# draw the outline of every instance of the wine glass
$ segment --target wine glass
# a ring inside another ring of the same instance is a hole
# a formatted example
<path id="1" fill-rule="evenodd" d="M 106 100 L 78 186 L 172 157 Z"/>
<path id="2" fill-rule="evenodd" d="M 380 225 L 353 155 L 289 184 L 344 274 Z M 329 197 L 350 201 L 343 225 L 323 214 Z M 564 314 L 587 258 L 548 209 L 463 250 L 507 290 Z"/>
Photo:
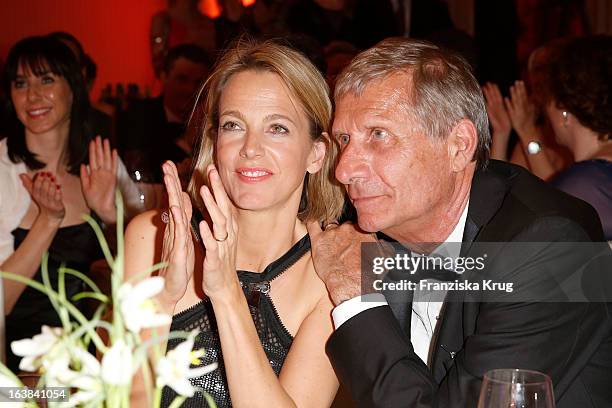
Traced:
<path id="1" fill-rule="evenodd" d="M 136 215 L 141 212 L 157 207 L 160 202 L 162 187 L 156 179 L 151 162 L 146 156 L 145 152 L 135 150 L 131 150 L 124 153 L 123 159 L 128 173 L 132 181 L 131 185 L 126 185 L 122 192 L 124 193 L 125 206 L 128 214 L 128 219 Z"/>
<path id="2" fill-rule="evenodd" d="M 545 374 L 535 371 L 519 369 L 498 369 L 489 371 L 485 374 L 481 388 L 478 408 L 554 408 L 555 405 L 551 379 Z"/>

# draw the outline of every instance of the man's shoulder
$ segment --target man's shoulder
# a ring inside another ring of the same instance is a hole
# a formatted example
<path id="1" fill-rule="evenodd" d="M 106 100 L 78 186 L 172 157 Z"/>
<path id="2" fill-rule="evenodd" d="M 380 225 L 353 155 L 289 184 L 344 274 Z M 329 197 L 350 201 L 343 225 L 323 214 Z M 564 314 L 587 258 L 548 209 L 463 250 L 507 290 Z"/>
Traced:
<path id="1" fill-rule="evenodd" d="M 495 215 L 492 219 L 503 217 L 504 223 L 514 223 L 517 231 L 544 221 L 557 220 L 562 223 L 581 227 L 594 240 L 601 239 L 601 226 L 596 212 L 591 205 L 577 198 L 571 196 L 557 189 L 550 184 L 538 178 L 522 167 L 503 162 L 492 160 L 486 170 L 478 172 L 475 178 L 475 185 L 485 179 L 477 192 L 479 196 L 470 198 L 488 202 L 490 198 L 493 206 L 495 202 L 494 197 L 487 197 L 487 185 L 495 186 L 490 192 L 498 197 L 498 206 Z"/>

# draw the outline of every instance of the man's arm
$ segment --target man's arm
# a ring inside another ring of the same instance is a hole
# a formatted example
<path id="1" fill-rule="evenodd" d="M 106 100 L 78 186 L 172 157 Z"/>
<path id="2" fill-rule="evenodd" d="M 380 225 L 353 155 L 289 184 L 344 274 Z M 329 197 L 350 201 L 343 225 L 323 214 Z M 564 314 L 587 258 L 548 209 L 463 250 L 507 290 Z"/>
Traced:
<path id="1" fill-rule="evenodd" d="M 327 353 L 342 384 L 346 386 L 357 406 L 370 408 L 407 406 L 421 408 L 436 406 L 434 400 L 438 386 L 422 361 L 415 353 L 409 340 L 402 332 L 389 306 L 380 306 L 363 311 L 340 326 L 329 339 L 326 349 Z"/>
<path id="2" fill-rule="evenodd" d="M 571 274 L 580 262 L 580 257 L 574 257 L 572 262 L 558 262 L 566 256 L 567 245 L 534 246 L 533 254 L 524 253 L 516 268 L 505 271 L 514 282 L 523 282 L 533 290 L 534 301 L 483 303 L 470 305 L 474 310 L 474 331 L 464 337 L 463 348 L 459 350 L 441 383 L 437 385 L 428 369 L 415 354 L 409 341 L 403 334 L 389 307 L 378 307 L 362 312 L 342 325 L 330 339 L 327 350 L 341 382 L 347 386 L 360 406 L 376 407 L 403 406 L 426 407 L 430 406 L 453 407 L 475 406 L 478 399 L 482 376 L 491 369 L 517 367 L 542 371 L 550 375 L 555 386 L 555 395 L 560 398 L 597 347 L 609 322 L 605 305 L 594 303 L 543 303 L 538 300 L 563 296 L 560 286 L 551 281 L 551 274 Z M 521 241 L 544 241 L 544 237 L 555 237 L 562 241 L 585 241 L 585 235 L 580 227 L 564 219 L 552 218 L 535 223 L 517 238 Z M 564 270 L 555 270 L 561 266 Z"/>

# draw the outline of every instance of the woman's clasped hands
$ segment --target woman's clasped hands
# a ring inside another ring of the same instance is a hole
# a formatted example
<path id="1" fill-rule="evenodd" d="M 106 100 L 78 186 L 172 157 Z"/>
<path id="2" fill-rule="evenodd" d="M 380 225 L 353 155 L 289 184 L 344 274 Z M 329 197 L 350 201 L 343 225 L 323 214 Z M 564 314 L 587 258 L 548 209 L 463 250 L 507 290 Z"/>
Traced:
<path id="1" fill-rule="evenodd" d="M 109 141 L 98 136 L 89 143 L 89 166 L 81 165 L 80 172 L 80 180 L 82 192 L 88 207 L 99 216 L 106 223 L 110 224 L 116 222 L 115 195 L 118 159 L 116 150 L 111 150 Z M 39 216 L 45 217 L 50 221 L 55 222 L 59 225 L 65 217 L 66 212 L 60 176 L 50 171 L 39 171 L 31 175 L 24 173 L 19 175 L 22 183 L 39 209 Z"/>
<path id="2" fill-rule="evenodd" d="M 212 164 L 207 170 L 212 192 L 206 185 L 201 188 L 200 193 L 213 228 L 205 221 L 200 222 L 199 229 L 205 252 L 202 277 L 202 290 L 213 302 L 239 292 L 240 284 L 235 273 L 236 265 L 237 225 L 233 206 L 222 184 L 216 168 Z M 190 230 L 190 224 L 193 210 L 190 198 L 186 192 L 182 191 L 178 171 L 174 163 L 169 161 L 163 164 L 164 180 L 168 195 L 169 209 L 167 214 L 162 215 L 166 224 L 163 240 L 162 259 L 168 265 L 159 272 L 166 280 L 164 291 L 160 296 L 160 301 L 170 310 L 184 296 L 194 272 L 195 259 L 194 240 Z"/>

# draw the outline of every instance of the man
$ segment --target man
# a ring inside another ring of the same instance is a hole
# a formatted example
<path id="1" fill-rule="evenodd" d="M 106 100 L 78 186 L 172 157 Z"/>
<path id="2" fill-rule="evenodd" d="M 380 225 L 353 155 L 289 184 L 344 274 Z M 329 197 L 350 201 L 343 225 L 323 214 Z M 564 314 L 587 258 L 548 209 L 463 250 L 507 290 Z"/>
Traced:
<path id="1" fill-rule="evenodd" d="M 161 164 L 166 160 L 172 160 L 178 163 L 190 157 L 193 144 L 192 133 L 185 128 L 196 99 L 198 89 L 207 76 L 212 65 L 207 53 L 197 46 L 189 44 L 183 44 L 173 48 L 168 52 L 160 78 L 163 86 L 162 94 L 158 97 L 136 102 L 118 117 L 118 143 L 120 152 L 128 168 L 132 171 L 139 170 L 142 176 L 149 174 L 154 180 L 143 180 L 161 182 Z"/>
<path id="2" fill-rule="evenodd" d="M 521 168 L 488 159 L 490 139 L 483 95 L 466 62 L 428 43 L 404 39 L 388 39 L 358 55 L 338 79 L 335 91 L 336 111 L 332 132 L 341 149 L 335 177 L 344 184 L 357 212 L 359 228 L 351 224 L 329 224 L 323 232 L 316 223 L 309 224 L 315 266 L 336 306 L 332 314 L 336 328 L 326 348 L 340 380 L 360 407 L 476 407 L 483 375 L 493 368 L 521 368 L 542 371 L 552 377 L 557 407 L 612 407 L 612 394 L 608 379 L 612 378 L 612 326 L 609 307 L 606 303 L 539 302 L 549 297 L 548 290 L 563 299 L 555 274 L 572 275 L 575 262 L 555 263 L 568 253 L 560 243 L 601 241 L 601 226 L 591 206 L 556 191 Z M 532 287 L 531 302 L 500 297 L 496 302 L 469 301 L 467 292 L 449 291 L 444 302 L 411 302 L 417 291 L 396 292 L 392 296 L 373 294 L 362 296 L 360 243 L 377 241 L 373 233 L 380 232 L 398 242 L 419 244 L 418 248 L 434 248 L 423 243 L 460 242 L 461 255 L 471 256 L 480 242 L 497 242 L 486 262 L 504 266 L 489 272 L 498 278 L 507 278 Z M 543 246 L 526 244 L 518 254 L 511 244 L 543 241 Z"/>

